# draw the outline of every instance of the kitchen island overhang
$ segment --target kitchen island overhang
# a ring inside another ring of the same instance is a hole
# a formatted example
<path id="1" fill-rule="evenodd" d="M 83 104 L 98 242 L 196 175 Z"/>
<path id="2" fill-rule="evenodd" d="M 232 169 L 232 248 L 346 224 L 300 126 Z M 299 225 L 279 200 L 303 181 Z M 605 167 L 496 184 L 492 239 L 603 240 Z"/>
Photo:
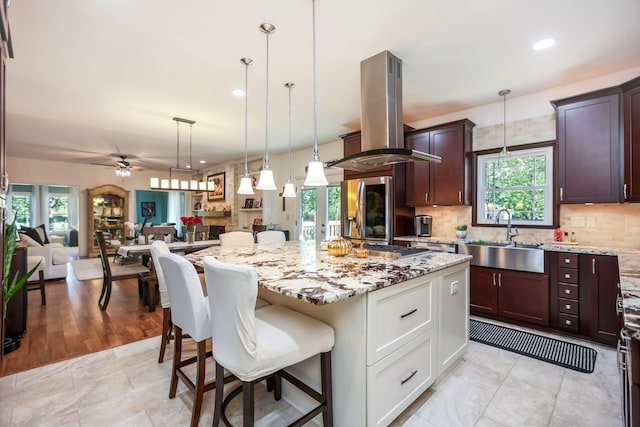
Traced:
<path id="1" fill-rule="evenodd" d="M 445 253 L 433 253 L 398 259 L 375 257 L 359 259 L 354 256 L 334 257 L 310 244 L 302 242 L 288 242 L 280 245 L 256 245 L 251 248 L 210 248 L 186 256 L 193 264 L 202 265 L 203 256 L 211 255 L 220 261 L 254 266 L 257 270 L 260 297 L 274 304 L 280 304 L 318 319 L 332 326 L 336 332 L 332 361 L 333 369 L 334 417 L 336 426 L 368 426 L 388 424 L 435 382 L 441 380 L 457 365 L 468 345 L 469 291 L 469 256 Z M 320 389 L 319 361 L 314 357 L 291 368 L 291 373 Z M 283 382 L 283 397 L 293 406 L 304 412 L 315 403 Z"/>

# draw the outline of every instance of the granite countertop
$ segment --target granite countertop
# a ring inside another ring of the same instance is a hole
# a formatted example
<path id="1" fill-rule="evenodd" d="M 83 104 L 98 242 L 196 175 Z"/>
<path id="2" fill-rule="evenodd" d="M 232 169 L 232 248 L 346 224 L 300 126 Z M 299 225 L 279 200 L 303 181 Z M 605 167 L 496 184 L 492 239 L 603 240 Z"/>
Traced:
<path id="1" fill-rule="evenodd" d="M 213 247 L 189 254 L 184 257 L 201 268 L 204 256 L 210 255 L 223 262 L 256 266 L 257 270 L 259 286 L 278 293 L 317 305 L 331 303 L 396 284 L 470 260 L 472 256 L 446 253 L 429 253 L 397 259 L 371 256 L 367 258 L 356 258 L 353 253 L 344 257 L 332 257 L 327 252 L 318 250 L 315 245 L 291 241 L 284 244 L 257 244 L 250 248 L 235 248 Z"/>

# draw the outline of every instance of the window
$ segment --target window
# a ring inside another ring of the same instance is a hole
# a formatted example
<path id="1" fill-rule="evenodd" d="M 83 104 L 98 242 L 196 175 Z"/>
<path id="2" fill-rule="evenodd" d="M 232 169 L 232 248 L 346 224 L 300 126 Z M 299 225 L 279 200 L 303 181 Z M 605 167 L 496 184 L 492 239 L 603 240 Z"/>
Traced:
<path id="1" fill-rule="evenodd" d="M 494 224 L 499 214 L 501 220 L 507 219 L 507 214 L 500 211 L 506 209 L 512 214 L 512 224 L 518 225 L 551 226 L 553 222 L 553 146 L 543 147 L 511 151 L 509 158 L 500 160 L 499 153 L 478 155 L 477 160 L 478 171 L 477 182 L 477 224 Z"/>

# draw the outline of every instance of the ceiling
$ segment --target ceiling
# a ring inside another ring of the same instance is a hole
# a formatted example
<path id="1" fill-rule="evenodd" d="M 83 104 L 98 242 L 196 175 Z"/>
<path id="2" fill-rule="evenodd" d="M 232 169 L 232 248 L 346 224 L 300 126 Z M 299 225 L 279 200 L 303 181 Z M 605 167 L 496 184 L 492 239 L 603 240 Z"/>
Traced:
<path id="1" fill-rule="evenodd" d="M 296 82 L 292 95 L 292 143 L 295 148 L 313 145 L 312 0 L 249 0 L 236 2 L 155 0 L 59 0 L 37 1 L 13 0 L 8 11 L 15 55 L 7 64 L 7 151 L 10 156 L 86 163 L 108 161 L 112 155 L 128 155 L 132 163 L 154 168 L 176 166 L 176 116 L 196 121 L 192 128 L 193 160 L 206 159 L 209 165 L 242 158 L 244 141 L 244 98 L 232 95 L 232 89 L 244 88 L 244 68 L 239 59 L 247 55 L 255 61 L 249 69 L 249 155 L 259 155 L 265 147 L 266 37 L 257 27 L 267 21 L 277 26 L 269 41 L 269 151 L 286 152 L 288 141 L 288 95 L 283 83 Z M 539 0 L 534 2 L 438 0 L 316 0 L 317 47 L 317 102 L 319 143 L 335 140 L 341 134 L 360 129 L 359 61 L 387 49 L 404 61 L 403 96 L 406 123 L 499 101 L 497 91 L 509 87 L 516 96 L 640 66 L 639 0 Z M 189 163 L 189 127 L 181 126 L 181 167 Z M 545 51 L 532 51 L 533 43 L 548 36 L 558 39 L 555 46 Z"/>

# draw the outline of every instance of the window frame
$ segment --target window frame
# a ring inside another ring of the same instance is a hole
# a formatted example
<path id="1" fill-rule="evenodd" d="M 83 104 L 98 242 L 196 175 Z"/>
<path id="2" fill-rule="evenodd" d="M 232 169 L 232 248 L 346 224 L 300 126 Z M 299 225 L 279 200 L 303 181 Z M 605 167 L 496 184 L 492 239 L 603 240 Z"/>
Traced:
<path id="1" fill-rule="evenodd" d="M 557 150 L 556 141 L 547 141 L 543 142 L 508 147 L 509 152 L 517 155 L 517 151 L 528 151 L 541 150 L 550 148 L 551 168 L 547 172 L 547 179 L 550 179 L 549 190 L 549 194 L 546 194 L 545 200 L 550 200 L 550 224 L 542 224 L 527 222 L 526 223 L 519 220 L 513 221 L 512 225 L 522 228 L 553 229 L 558 223 L 558 210 L 556 185 L 557 179 Z M 479 157 L 489 155 L 497 155 L 501 150 L 501 148 L 494 149 L 478 151 L 473 153 L 472 196 L 473 201 L 472 208 L 472 225 L 482 227 L 504 227 L 504 224 L 495 224 L 491 222 L 482 222 L 478 221 L 479 209 L 480 203 L 485 203 L 479 198 L 478 189 L 480 182 L 480 164 Z"/>

